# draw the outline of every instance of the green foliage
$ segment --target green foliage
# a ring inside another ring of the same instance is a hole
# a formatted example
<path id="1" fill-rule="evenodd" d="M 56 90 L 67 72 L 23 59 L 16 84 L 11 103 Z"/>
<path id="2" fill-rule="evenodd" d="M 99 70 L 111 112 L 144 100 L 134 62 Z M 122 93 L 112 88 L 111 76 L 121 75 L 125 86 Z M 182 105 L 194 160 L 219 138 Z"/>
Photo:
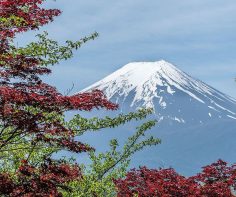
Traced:
<path id="1" fill-rule="evenodd" d="M 132 120 L 141 120 L 145 118 L 149 115 L 153 113 L 153 110 L 151 109 L 141 109 L 136 112 L 131 112 L 128 114 L 121 114 L 114 118 L 111 118 L 107 116 L 105 118 L 101 118 L 95 117 L 90 119 L 84 118 L 78 114 L 74 116 L 74 118 L 68 122 L 66 123 L 68 127 L 75 131 L 76 131 L 76 135 L 80 136 L 81 135 L 85 132 L 89 130 L 91 131 L 95 131 L 99 130 L 103 128 L 114 128 L 124 124 L 131 121 Z"/>
<path id="2" fill-rule="evenodd" d="M 18 168 L 21 164 L 21 160 L 25 159 L 29 161 L 32 165 L 36 165 L 41 163 L 44 159 L 44 158 L 48 157 L 61 149 L 58 148 L 49 146 L 49 145 L 45 146 L 45 144 L 41 142 L 34 143 L 34 141 L 24 137 L 24 133 L 23 135 L 15 136 L 14 137 L 9 144 L 5 145 L 0 144 L 0 147 L 3 146 L 5 147 L 0 149 L 0 172 L 4 172 L 3 171 L 14 174 Z M 50 123 L 53 121 L 57 121 L 64 122 L 64 116 L 56 114 L 55 112 L 47 113 L 37 108 L 30 106 L 25 106 L 24 108 L 28 113 L 35 114 L 41 113 L 44 117 L 45 123 Z M 0 131 L 1 141 L 5 141 L 11 139 L 11 136 L 15 135 L 16 128 L 10 126 L 3 123 L 0 126 Z M 31 139 L 35 138 L 32 134 Z M 19 129 L 18 132 L 22 132 Z"/>
<path id="3" fill-rule="evenodd" d="M 0 17 L 0 27 L 9 28 L 20 27 L 24 25 L 25 21 L 22 17 L 18 17 L 18 16 L 11 15 L 11 16 L 7 18 L 3 17 Z"/>
<path id="4" fill-rule="evenodd" d="M 89 157 L 91 161 L 91 164 L 87 166 L 83 165 L 83 170 L 84 174 L 82 180 L 71 183 L 69 186 L 72 190 L 72 192 L 63 194 L 66 196 L 71 197 L 85 197 L 89 196 L 104 197 L 102 196 L 111 197 L 116 196 L 116 191 L 115 186 L 113 183 L 113 179 L 123 178 L 128 170 L 129 165 L 131 156 L 136 152 L 141 150 L 147 146 L 152 146 L 161 143 L 159 139 L 152 137 L 145 138 L 145 132 L 155 126 L 156 121 L 149 121 L 136 128 L 135 134 L 128 138 L 128 139 L 124 146 L 120 148 L 118 141 L 114 139 L 110 141 L 110 150 L 103 153 L 97 153 L 93 151 L 89 152 Z M 116 118 L 111 118 L 99 119 L 95 118 L 88 120 L 80 117 L 78 122 L 83 123 L 80 131 L 84 132 L 83 131 L 87 129 L 97 130 L 101 128 L 108 127 L 114 127 L 134 119 L 138 120 L 142 119 L 153 111 L 149 109 L 142 109 L 136 113 L 132 113 L 125 115 L 120 115 Z M 77 115 L 72 122 L 76 125 L 75 123 L 75 119 L 79 119 Z"/>
<path id="5" fill-rule="evenodd" d="M 39 60 L 41 65 L 44 66 L 52 65 L 57 64 L 62 60 L 66 60 L 72 58 L 73 56 L 73 49 L 77 50 L 78 49 L 84 44 L 91 40 L 93 40 L 98 37 L 98 33 L 96 32 L 87 37 L 85 37 L 79 40 L 80 41 L 75 41 L 67 40 L 65 45 L 60 45 L 57 41 L 48 38 L 48 34 L 49 33 L 45 32 L 43 34 L 39 34 L 35 36 L 39 39 L 38 40 L 37 42 L 32 42 L 25 47 L 23 47 L 15 48 L 13 45 L 11 46 L 12 52 L 15 56 L 20 55 L 36 58 Z"/>

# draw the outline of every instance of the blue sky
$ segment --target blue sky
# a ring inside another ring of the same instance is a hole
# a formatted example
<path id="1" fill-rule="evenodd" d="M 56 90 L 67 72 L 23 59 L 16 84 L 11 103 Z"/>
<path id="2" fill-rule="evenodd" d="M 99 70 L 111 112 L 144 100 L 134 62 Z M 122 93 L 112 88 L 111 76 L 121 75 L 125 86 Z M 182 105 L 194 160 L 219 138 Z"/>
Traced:
<path id="1" fill-rule="evenodd" d="M 44 27 L 41 31 L 45 30 L 49 32 L 50 37 L 60 41 L 64 41 L 69 39 L 76 40 L 95 31 L 99 32 L 100 36 L 98 39 L 83 46 L 79 51 L 75 53 L 74 58 L 59 65 L 53 68 L 54 73 L 45 79 L 51 84 L 57 86 L 60 91 L 64 92 L 74 84 L 73 92 L 76 92 L 97 81 L 124 65 L 133 61 L 155 61 L 163 59 L 176 65 L 181 69 L 189 74 L 230 95 L 236 98 L 236 84 L 233 79 L 236 75 L 236 0 L 122 0 L 118 1 L 104 0 L 58 0 L 56 1 L 48 0 L 47 6 L 60 9 L 64 12 L 54 22 Z M 34 39 L 35 32 L 20 35 L 17 39 L 20 46 Z"/>

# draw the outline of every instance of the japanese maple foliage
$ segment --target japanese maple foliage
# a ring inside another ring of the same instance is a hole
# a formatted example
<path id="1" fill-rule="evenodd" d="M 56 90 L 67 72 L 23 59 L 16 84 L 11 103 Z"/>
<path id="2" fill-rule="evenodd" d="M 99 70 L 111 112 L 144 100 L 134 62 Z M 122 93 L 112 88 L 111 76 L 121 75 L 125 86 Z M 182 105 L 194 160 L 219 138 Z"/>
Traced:
<path id="1" fill-rule="evenodd" d="M 5 26 L 1 25 L 1 32 L 0 34 L 2 39 L 6 39 L 10 37 L 13 38 L 17 32 L 22 32 L 36 29 L 43 25 L 44 25 L 53 20 L 54 17 L 60 15 L 61 11 L 57 9 L 44 9 L 40 7 L 44 0 L 1 0 L 0 3 L 0 16 L 5 18 L 9 18 L 12 16 L 19 17 L 17 18 L 21 19 L 21 24 L 17 24 L 12 21 L 13 22 L 11 26 Z"/>
<path id="2" fill-rule="evenodd" d="M 78 165 L 69 165 L 65 163 L 56 162 L 48 159 L 40 167 L 36 168 L 33 166 L 29 165 L 27 161 L 22 161 L 22 165 L 18 168 L 20 169 L 16 172 L 17 176 L 17 179 L 13 181 L 7 174 L 0 174 L 0 194 L 7 196 L 30 196 L 28 197 L 43 196 L 47 197 L 50 196 L 56 196 L 58 197 L 63 195 L 58 191 L 58 188 L 69 189 L 62 184 L 72 181 L 80 179 L 82 176 Z"/>
<path id="3" fill-rule="evenodd" d="M 43 83 L 39 77 L 41 75 L 50 73 L 51 69 L 40 66 L 40 58 L 21 55 L 12 55 L 9 46 L 9 38 L 14 37 L 15 33 L 37 28 L 53 20 L 54 17 L 60 14 L 60 10 L 46 10 L 38 6 L 44 1 L 38 0 L 1 0 L 1 9 L 0 16 L 5 18 L 10 17 L 13 15 L 23 19 L 23 25 L 14 26 L 14 24 L 8 28 L 0 27 L 1 43 L 2 46 L 0 50 L 0 75 L 1 79 L 0 84 L 0 116 L 3 127 L 1 134 L 3 134 L 7 127 L 14 128 L 11 135 L 5 140 L 0 142 L 0 150 L 14 139 L 15 135 L 34 135 L 36 140 L 43 140 L 49 142 L 58 143 L 68 148 L 72 151 L 78 152 L 87 151 L 86 147 L 79 143 L 73 141 L 73 132 L 66 128 L 57 121 L 48 123 L 45 122 L 45 113 L 50 113 L 55 112 L 59 115 L 68 110 L 89 110 L 96 108 L 103 107 L 109 109 L 116 109 L 117 106 L 109 102 L 105 97 L 102 92 L 96 91 L 89 93 L 80 94 L 73 96 L 64 96 L 58 92 L 55 88 L 47 84 Z M 45 135 L 50 133 L 59 137 L 63 137 L 63 140 L 59 140 L 60 138 L 51 137 Z M 33 113 L 29 110 L 26 110 L 30 107 L 37 109 L 38 113 Z"/>
<path id="4" fill-rule="evenodd" d="M 118 192 L 118 196 L 123 197 L 131 197 L 135 195 L 142 197 L 151 197 L 149 196 L 158 197 L 231 197 L 235 196 L 236 186 L 236 166 L 234 165 L 228 166 L 226 162 L 220 160 L 206 167 L 203 167 L 203 171 L 195 176 L 189 177 L 185 177 L 180 175 L 173 169 L 159 169 L 161 170 L 149 169 L 143 167 L 138 170 L 134 169 L 127 173 L 126 178 L 122 179 L 114 180 Z"/>
<path id="5" fill-rule="evenodd" d="M 39 77 L 43 75 L 50 74 L 51 70 L 43 64 L 42 56 L 36 55 L 32 47 L 32 53 L 27 48 L 27 53 L 18 50 L 13 41 L 16 34 L 36 29 L 52 21 L 57 16 L 61 14 L 60 10 L 54 9 L 45 9 L 40 5 L 45 1 L 41 0 L 0 0 L 0 120 L 1 124 L 0 131 L 0 154 L 6 151 L 11 152 L 16 144 L 29 145 L 29 153 L 16 172 L 14 177 L 8 173 L 0 173 L 0 194 L 11 196 L 49 196 L 60 196 L 59 188 L 64 188 L 63 184 L 74 179 L 82 178 L 80 172 L 78 165 L 74 165 L 67 163 L 62 164 L 47 158 L 35 167 L 28 163 L 31 153 L 35 148 L 54 147 L 60 150 L 65 149 L 76 153 L 90 151 L 91 147 L 75 140 L 75 132 L 64 124 L 58 116 L 69 110 L 84 110 L 88 111 L 94 108 L 105 108 L 113 111 L 117 106 L 107 100 L 103 93 L 97 90 L 90 93 L 85 93 L 72 96 L 65 96 L 58 92 L 56 88 L 44 83 Z M 71 43 L 71 49 L 77 48 L 77 45 Z M 62 59 L 64 58 L 56 56 L 54 58 Z M 49 49 L 46 49 L 46 53 L 50 53 Z M 88 40 L 84 38 L 84 43 Z"/>

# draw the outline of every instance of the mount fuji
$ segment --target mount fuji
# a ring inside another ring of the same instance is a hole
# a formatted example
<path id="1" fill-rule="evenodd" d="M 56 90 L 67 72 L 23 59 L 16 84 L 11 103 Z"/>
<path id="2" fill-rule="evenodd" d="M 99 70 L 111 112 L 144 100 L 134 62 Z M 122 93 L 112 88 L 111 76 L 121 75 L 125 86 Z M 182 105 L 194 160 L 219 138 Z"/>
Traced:
<path id="1" fill-rule="evenodd" d="M 125 113 L 136 110 L 140 108 L 154 108 L 154 113 L 151 119 L 156 118 L 158 122 L 157 126 L 150 131 L 150 135 L 154 135 L 162 140 L 162 144 L 154 148 L 148 149 L 139 153 L 134 156 L 132 165 L 137 167 L 137 165 L 146 165 L 150 167 L 174 167 L 177 171 L 186 175 L 190 175 L 199 171 L 201 167 L 215 161 L 220 158 L 230 162 L 236 162 L 236 145 L 235 141 L 236 137 L 236 100 L 224 94 L 201 81 L 192 77 L 179 69 L 171 63 L 162 60 L 155 62 L 136 62 L 128 64 L 101 80 L 81 91 L 82 93 L 96 89 L 102 90 L 109 99 L 114 102 L 119 104 L 121 112 Z M 105 143 L 107 136 L 117 137 L 118 131 L 112 134 L 107 132 L 94 143 L 95 147 Z M 129 134 L 121 131 L 118 136 L 125 138 Z M 124 130 L 130 130 L 130 125 L 122 129 Z"/>

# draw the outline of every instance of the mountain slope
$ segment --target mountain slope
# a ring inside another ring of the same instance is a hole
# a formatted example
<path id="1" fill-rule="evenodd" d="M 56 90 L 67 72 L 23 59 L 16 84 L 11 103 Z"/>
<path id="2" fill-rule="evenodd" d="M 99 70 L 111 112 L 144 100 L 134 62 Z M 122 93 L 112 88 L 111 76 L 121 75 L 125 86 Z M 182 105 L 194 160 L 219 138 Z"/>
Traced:
<path id="1" fill-rule="evenodd" d="M 82 92 L 94 89 L 99 89 L 103 91 L 111 101 L 118 103 L 122 112 L 130 112 L 142 107 L 153 107 L 156 113 L 150 119 L 158 119 L 159 121 L 156 127 L 150 131 L 150 135 L 158 137 L 162 140 L 162 144 L 158 146 L 141 152 L 135 155 L 133 159 L 132 167 L 136 167 L 140 165 L 146 165 L 150 167 L 173 167 L 179 172 L 186 175 L 191 175 L 199 171 L 201 167 L 215 161 L 220 158 L 229 162 L 236 162 L 236 145 L 235 141 L 236 135 L 236 100 L 222 93 L 199 80 L 195 79 L 168 62 L 162 60 L 157 62 L 137 62 L 128 64 L 103 79 L 83 90 Z M 93 145 L 99 150 L 103 150 L 104 144 L 108 144 L 108 139 L 119 137 L 120 140 L 127 139 L 131 134 L 130 128 L 134 128 L 138 125 L 131 123 L 119 129 L 112 130 L 112 132 L 105 131 L 102 135 L 98 134 L 88 134 L 84 139 Z M 114 113 L 120 113 L 119 111 Z"/>

